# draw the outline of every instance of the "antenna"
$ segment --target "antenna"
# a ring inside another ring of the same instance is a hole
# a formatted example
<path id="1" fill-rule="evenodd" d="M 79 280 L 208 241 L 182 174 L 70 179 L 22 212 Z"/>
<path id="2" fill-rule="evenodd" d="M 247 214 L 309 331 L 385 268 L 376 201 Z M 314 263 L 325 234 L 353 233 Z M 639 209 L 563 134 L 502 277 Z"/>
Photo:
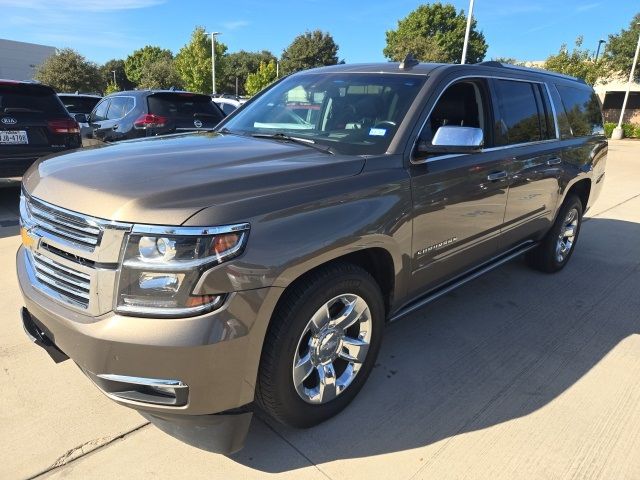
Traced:
<path id="1" fill-rule="evenodd" d="M 419 61 L 414 57 L 413 53 L 409 52 L 405 57 L 403 61 L 399 64 L 399 69 L 404 70 L 409 69 L 419 64 Z"/>

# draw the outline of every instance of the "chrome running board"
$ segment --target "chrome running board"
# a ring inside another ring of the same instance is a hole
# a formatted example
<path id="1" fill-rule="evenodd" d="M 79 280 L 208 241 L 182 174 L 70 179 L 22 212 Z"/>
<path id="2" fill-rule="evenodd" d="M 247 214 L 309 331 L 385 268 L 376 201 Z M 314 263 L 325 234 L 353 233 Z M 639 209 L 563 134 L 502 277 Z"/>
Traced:
<path id="1" fill-rule="evenodd" d="M 500 256 L 462 274 L 445 283 L 438 287 L 434 288 L 418 299 L 411 302 L 389 318 L 389 322 L 395 321 L 421 308 L 463 285 L 487 273 L 538 246 L 538 243 L 532 242 L 528 242 L 508 251 Z"/>

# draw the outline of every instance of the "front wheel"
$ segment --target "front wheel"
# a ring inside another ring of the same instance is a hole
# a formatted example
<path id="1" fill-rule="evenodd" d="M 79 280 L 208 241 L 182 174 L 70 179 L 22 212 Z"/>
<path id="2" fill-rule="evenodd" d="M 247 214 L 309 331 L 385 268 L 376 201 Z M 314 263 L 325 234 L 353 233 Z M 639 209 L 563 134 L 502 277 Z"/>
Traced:
<path id="1" fill-rule="evenodd" d="M 384 307 L 379 287 L 373 278 L 363 269 L 351 264 L 338 264 L 313 273 L 286 293 L 273 319 L 266 337 L 261 362 L 256 395 L 257 402 L 268 414 L 282 423 L 296 427 L 310 427 L 330 418 L 345 408 L 356 395 L 366 380 L 373 366 L 380 346 L 384 321 Z"/>
<path id="2" fill-rule="evenodd" d="M 562 269 L 568 262 L 575 248 L 582 222 L 583 214 L 583 206 L 581 201 L 577 195 L 568 196 L 559 211 L 554 224 L 551 229 L 546 235 L 538 247 L 530 252 L 527 256 L 528 264 L 538 270 L 550 273 L 556 272 Z"/>

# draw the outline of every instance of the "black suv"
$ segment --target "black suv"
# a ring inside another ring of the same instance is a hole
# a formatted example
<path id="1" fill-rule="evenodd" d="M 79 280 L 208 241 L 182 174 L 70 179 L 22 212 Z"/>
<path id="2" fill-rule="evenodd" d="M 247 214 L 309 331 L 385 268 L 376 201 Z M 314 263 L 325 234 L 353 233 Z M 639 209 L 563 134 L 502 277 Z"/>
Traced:
<path id="1" fill-rule="evenodd" d="M 79 121 L 82 137 L 89 137 L 92 130 L 86 122 L 86 118 L 91 112 L 100 100 L 101 100 L 102 96 L 93 94 L 84 94 L 76 92 L 77 93 L 59 93 L 58 96 L 60 98 L 68 112 Z M 84 114 L 85 116 L 81 116 L 75 117 L 79 114 Z"/>
<path id="2" fill-rule="evenodd" d="M 42 156 L 81 146 L 79 123 L 72 119 L 53 89 L 41 84 L 8 80 L 0 80 L 0 184 L 19 183 L 23 174 L 36 159 Z"/>
<path id="3" fill-rule="evenodd" d="M 225 116 L 221 109 L 214 104 L 209 96 L 205 95 L 181 91 L 151 90 L 119 92 L 106 97 L 95 106 L 88 119 L 93 138 L 109 142 L 121 140 L 183 132 L 213 129 Z"/>

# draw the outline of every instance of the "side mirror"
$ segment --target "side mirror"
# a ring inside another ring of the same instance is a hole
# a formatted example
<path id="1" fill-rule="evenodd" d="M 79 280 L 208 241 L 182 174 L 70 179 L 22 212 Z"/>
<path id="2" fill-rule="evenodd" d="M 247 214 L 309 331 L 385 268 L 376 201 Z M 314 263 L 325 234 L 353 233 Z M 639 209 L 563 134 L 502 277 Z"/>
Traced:
<path id="1" fill-rule="evenodd" d="M 87 115 L 83 113 L 76 113 L 74 116 L 75 120 L 79 123 L 88 123 L 89 121 L 88 115 Z"/>
<path id="2" fill-rule="evenodd" d="M 481 151 L 484 135 L 482 129 L 473 127 L 451 126 L 443 126 L 438 128 L 431 143 L 423 142 L 418 143 L 416 152 L 422 156 L 433 154 L 458 154 L 475 153 Z"/>

